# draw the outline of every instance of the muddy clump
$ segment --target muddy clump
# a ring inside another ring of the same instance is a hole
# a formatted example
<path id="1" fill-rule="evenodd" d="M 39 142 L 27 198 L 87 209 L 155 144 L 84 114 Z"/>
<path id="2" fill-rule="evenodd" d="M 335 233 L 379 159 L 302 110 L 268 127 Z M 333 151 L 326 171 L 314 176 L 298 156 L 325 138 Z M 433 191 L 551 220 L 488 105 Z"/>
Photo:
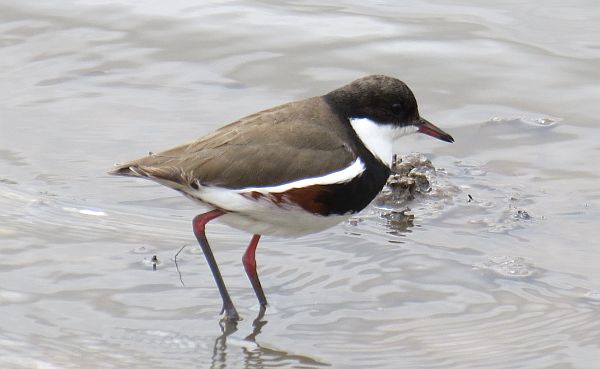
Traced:
<path id="1" fill-rule="evenodd" d="M 427 159 L 424 155 L 415 153 L 398 156 L 394 155 L 394 159 L 391 167 L 392 173 L 383 189 L 373 202 L 376 207 L 387 209 L 398 209 L 404 207 L 417 196 L 431 192 L 431 181 L 436 171 L 430 160 Z"/>

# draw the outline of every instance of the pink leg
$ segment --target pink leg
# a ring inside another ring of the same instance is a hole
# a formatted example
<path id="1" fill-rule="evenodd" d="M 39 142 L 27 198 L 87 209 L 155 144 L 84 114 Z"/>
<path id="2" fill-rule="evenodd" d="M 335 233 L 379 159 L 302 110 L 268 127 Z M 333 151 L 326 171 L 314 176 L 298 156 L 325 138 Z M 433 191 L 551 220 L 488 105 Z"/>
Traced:
<path id="1" fill-rule="evenodd" d="M 267 305 L 267 301 L 259 280 L 256 268 L 255 253 L 260 237 L 260 235 L 255 234 L 252 239 L 244 254 L 242 259 L 245 270 L 250 281 L 252 285 L 261 307 L 265 307 Z"/>
<path id="2" fill-rule="evenodd" d="M 193 219 L 193 231 L 200 245 L 211 270 L 223 301 L 223 307 L 221 313 L 225 312 L 226 316 L 226 319 L 234 321 L 239 320 L 239 316 L 233 304 L 225 285 L 213 254 L 206 237 L 205 232 L 205 226 L 209 221 L 225 214 L 222 210 L 216 209 L 197 216 Z"/>

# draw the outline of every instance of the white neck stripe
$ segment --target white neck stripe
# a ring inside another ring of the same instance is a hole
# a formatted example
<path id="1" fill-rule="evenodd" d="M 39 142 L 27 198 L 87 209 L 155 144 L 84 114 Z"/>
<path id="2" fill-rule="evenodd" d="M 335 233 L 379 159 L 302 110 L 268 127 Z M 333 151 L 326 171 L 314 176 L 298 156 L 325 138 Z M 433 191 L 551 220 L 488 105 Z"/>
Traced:
<path id="1" fill-rule="evenodd" d="M 394 140 L 402 136 L 417 132 L 417 127 L 410 125 L 402 127 L 391 124 L 379 124 L 367 118 L 349 118 L 352 127 L 360 139 L 366 147 L 374 156 L 390 167 L 393 154 L 393 144 Z"/>

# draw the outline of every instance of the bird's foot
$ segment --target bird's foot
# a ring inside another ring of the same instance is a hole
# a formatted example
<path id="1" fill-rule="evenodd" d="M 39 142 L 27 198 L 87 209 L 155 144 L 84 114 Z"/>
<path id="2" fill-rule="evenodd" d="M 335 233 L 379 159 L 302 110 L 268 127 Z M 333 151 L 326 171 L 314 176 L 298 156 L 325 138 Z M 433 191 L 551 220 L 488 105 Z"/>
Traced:
<path id="1" fill-rule="evenodd" d="M 223 318 L 223 320 L 228 321 L 240 321 L 241 319 L 237 311 L 233 305 L 229 306 L 224 305 L 221 310 L 221 314 L 225 314 Z"/>

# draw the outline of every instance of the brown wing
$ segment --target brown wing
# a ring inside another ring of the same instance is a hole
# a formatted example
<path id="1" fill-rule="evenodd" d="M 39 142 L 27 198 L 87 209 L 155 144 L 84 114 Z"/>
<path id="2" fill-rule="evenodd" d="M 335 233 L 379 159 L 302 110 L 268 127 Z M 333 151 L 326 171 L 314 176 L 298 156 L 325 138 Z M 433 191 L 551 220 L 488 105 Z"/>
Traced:
<path id="1" fill-rule="evenodd" d="M 251 115 L 224 127 L 194 142 L 176 147 L 169 150 L 117 166 L 111 174 L 148 177 L 185 186 L 189 186 L 197 180 L 203 185 L 215 185 L 227 188 L 237 188 L 271 186 L 293 181 L 299 178 L 316 177 L 342 169 L 355 160 L 355 148 L 346 143 L 350 132 L 348 126 L 339 122 L 339 118 L 332 113 L 320 96 L 283 105 Z"/>

